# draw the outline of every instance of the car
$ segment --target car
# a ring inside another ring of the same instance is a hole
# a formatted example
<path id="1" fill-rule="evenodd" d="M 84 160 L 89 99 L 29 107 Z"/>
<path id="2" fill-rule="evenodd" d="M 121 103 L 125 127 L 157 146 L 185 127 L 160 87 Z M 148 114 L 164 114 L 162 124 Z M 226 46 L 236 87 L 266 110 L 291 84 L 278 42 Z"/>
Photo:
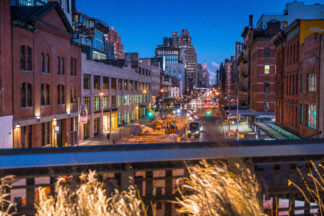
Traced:
<path id="1" fill-rule="evenodd" d="M 188 134 L 188 138 L 193 137 L 199 137 L 200 135 L 200 127 L 201 129 L 199 122 L 197 121 L 194 121 L 190 122 L 187 133 Z"/>

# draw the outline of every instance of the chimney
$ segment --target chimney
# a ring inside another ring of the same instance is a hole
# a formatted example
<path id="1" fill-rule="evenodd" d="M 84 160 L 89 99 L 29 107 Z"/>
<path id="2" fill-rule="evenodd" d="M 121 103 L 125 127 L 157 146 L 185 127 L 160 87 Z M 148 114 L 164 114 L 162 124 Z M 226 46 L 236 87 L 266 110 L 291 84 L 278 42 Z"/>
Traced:
<path id="1" fill-rule="evenodd" d="M 253 28 L 253 16 L 251 13 L 249 16 L 249 27 L 252 28 Z"/>

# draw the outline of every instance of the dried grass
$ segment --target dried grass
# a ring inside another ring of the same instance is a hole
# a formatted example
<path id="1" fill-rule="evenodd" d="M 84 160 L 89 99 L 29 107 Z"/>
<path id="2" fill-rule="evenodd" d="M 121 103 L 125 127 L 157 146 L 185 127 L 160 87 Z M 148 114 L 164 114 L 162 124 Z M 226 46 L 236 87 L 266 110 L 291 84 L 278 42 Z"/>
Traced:
<path id="1" fill-rule="evenodd" d="M 36 207 L 37 211 L 37 215 L 42 216 L 58 216 L 56 215 L 65 216 L 109 216 L 137 216 L 146 215 L 146 210 L 137 194 L 134 186 L 130 186 L 127 191 L 119 192 L 117 189 L 109 198 L 107 195 L 102 183 L 98 182 L 95 172 L 89 170 L 89 174 L 82 174 L 80 178 L 82 182 L 76 189 L 66 183 L 66 179 L 62 178 L 57 181 L 55 188 L 55 196 L 47 195 L 45 188 L 39 188 L 40 193 L 39 197 L 39 201 Z"/>
<path id="2" fill-rule="evenodd" d="M 188 167 L 189 174 L 189 178 L 185 178 L 185 181 L 181 188 L 178 188 L 180 195 L 176 202 L 180 207 L 177 212 L 197 216 L 237 216 L 252 216 L 265 215 L 262 206 L 262 202 L 258 196 L 259 190 L 260 188 L 255 176 L 249 168 L 245 167 L 241 161 L 234 161 L 225 162 L 219 161 L 212 164 L 202 161 L 199 165 Z"/>
<path id="3" fill-rule="evenodd" d="M 324 168 L 322 164 L 315 164 L 314 161 L 310 161 L 310 165 L 305 175 L 300 169 L 297 169 L 298 172 L 301 178 L 303 185 L 299 185 L 292 181 L 293 180 L 288 180 L 288 186 L 292 186 L 298 189 L 298 190 L 303 196 L 303 197 L 310 207 L 312 203 L 316 203 L 318 206 L 318 212 L 316 215 L 314 212 L 314 216 L 319 214 L 322 216 L 324 215 L 324 181 Z"/>
<path id="4" fill-rule="evenodd" d="M 5 176 L 7 177 L 0 178 L 0 216 L 10 216 L 14 214 L 15 212 L 15 205 L 9 201 L 11 200 L 7 198 L 11 197 L 10 196 L 10 195 L 11 194 L 7 193 L 6 188 L 11 187 L 9 183 L 10 181 L 14 179 L 14 176 Z"/>

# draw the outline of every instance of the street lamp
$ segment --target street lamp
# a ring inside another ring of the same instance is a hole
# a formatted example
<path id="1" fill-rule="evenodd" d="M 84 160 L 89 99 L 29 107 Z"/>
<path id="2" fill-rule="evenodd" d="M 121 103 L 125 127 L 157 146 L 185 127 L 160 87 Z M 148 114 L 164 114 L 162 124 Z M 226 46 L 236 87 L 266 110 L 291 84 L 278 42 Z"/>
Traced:
<path id="1" fill-rule="evenodd" d="M 162 94 L 162 109 L 164 112 L 164 89 L 161 89 L 160 91 Z"/>

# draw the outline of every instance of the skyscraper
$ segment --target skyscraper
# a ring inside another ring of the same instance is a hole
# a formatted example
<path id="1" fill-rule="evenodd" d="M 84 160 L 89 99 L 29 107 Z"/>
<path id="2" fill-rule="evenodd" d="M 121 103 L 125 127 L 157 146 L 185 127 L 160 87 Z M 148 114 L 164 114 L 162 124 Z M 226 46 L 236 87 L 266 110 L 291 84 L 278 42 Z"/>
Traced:
<path id="1" fill-rule="evenodd" d="M 166 62 L 170 61 L 171 64 L 176 62 L 184 64 L 185 71 L 186 75 L 185 84 L 187 93 L 194 89 L 197 85 L 197 55 L 194 47 L 192 44 L 192 39 L 187 29 L 183 29 L 181 34 L 179 37 L 177 32 L 173 32 L 171 38 L 165 37 L 163 41 L 163 45 L 159 45 L 156 49 L 156 56 L 161 58 L 161 62 L 164 58 Z M 162 70 L 164 71 L 164 66 L 162 62 Z M 165 52 L 160 53 L 163 49 Z"/>

